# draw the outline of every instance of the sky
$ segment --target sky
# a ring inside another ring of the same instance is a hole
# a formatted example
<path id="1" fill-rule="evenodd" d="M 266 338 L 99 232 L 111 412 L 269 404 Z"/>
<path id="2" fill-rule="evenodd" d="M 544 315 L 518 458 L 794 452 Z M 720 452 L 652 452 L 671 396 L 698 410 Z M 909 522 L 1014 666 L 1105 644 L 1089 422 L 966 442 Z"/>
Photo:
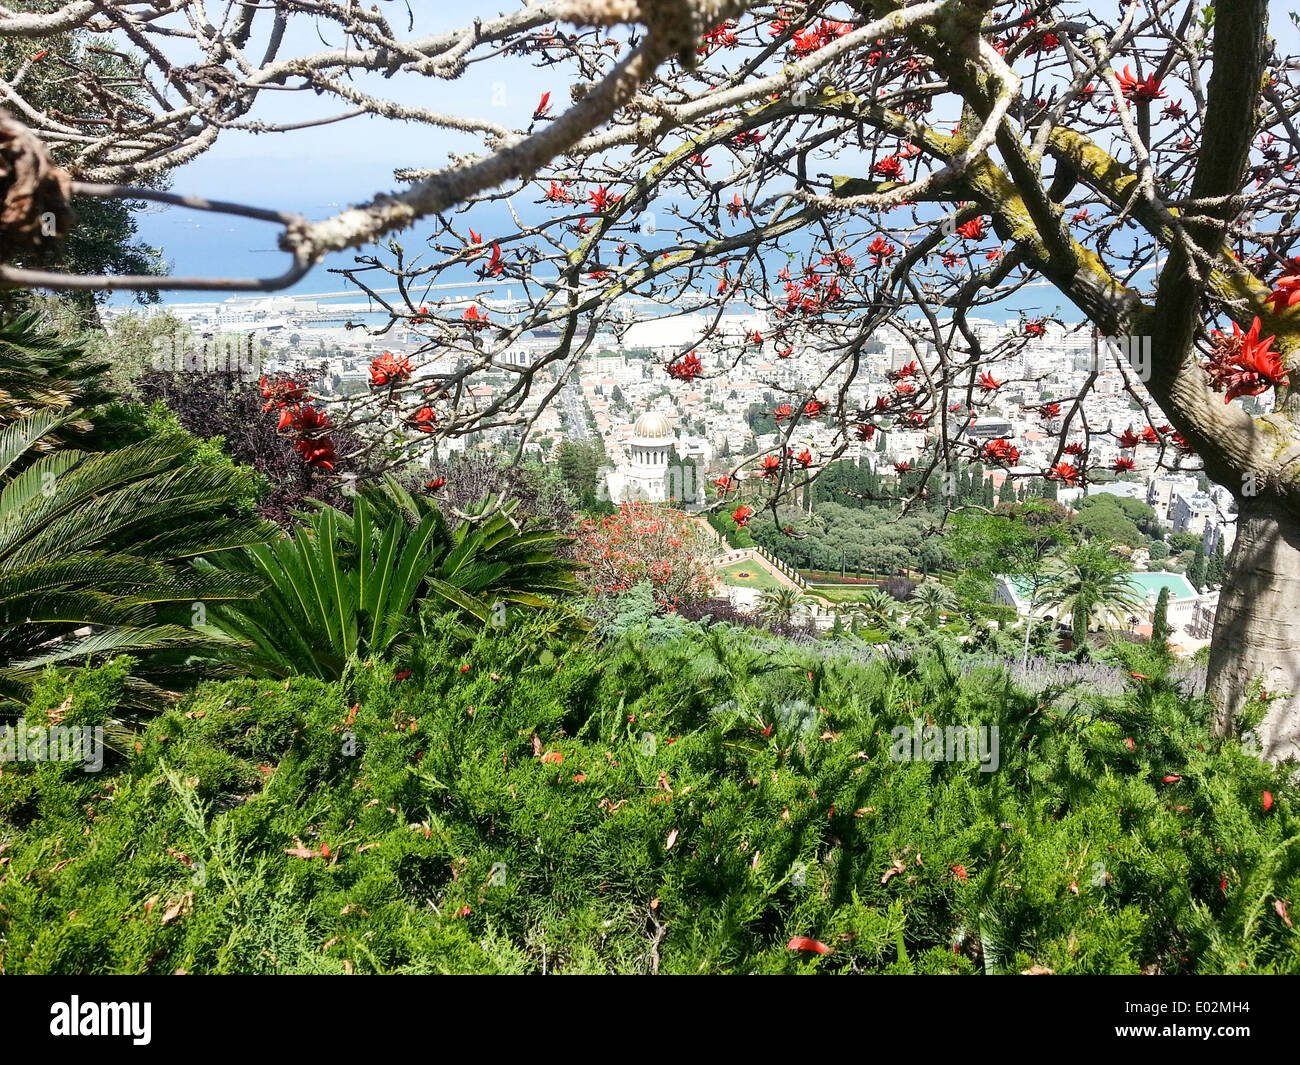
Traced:
<path id="1" fill-rule="evenodd" d="M 223 132 L 214 147 L 171 173 L 171 191 L 301 212 L 311 219 L 324 218 L 350 204 L 367 200 L 379 191 L 402 188 L 392 175 L 395 167 L 441 167 L 451 151 L 480 151 L 479 138 L 364 115 L 344 122 L 290 132 L 258 134 L 237 130 Z M 289 260 L 277 247 L 278 226 L 173 207 L 149 206 L 139 216 L 139 238 L 163 249 L 173 273 L 212 276 L 273 276 L 285 270 Z M 474 64 L 454 82 L 400 75 L 388 83 L 375 73 L 358 75 L 357 85 L 414 104 L 492 119 L 511 128 L 526 128 L 541 92 L 553 92 L 552 110 L 566 106 L 569 94 L 560 69 L 536 69 L 527 60 L 511 59 Z M 299 121 L 338 112 L 339 102 L 302 92 L 264 92 L 252 117 L 268 121 Z M 492 17 L 502 8 L 471 0 L 459 4 L 414 0 L 416 26 L 407 35 L 436 32 L 464 24 L 475 16 Z M 307 293 L 339 290 L 347 286 L 327 269 L 353 265 L 354 251 L 333 255 L 288 292 Z M 341 44 L 339 37 L 320 39 L 304 20 L 294 20 L 282 54 L 289 55 Z M 1028 290 L 1007 308 L 1007 313 L 1051 313 L 1062 302 L 1058 294 L 1044 286 Z M 1283 51 L 1296 51 L 1297 33 L 1278 4 L 1270 29 L 1283 39 Z M 492 211 L 507 223 L 504 207 L 476 207 L 475 224 L 493 225 Z M 207 301 L 217 298 L 210 293 L 164 293 L 168 301 Z M 409 249 L 417 246 L 431 229 L 418 226 L 399 238 Z M 131 299 L 122 293 L 114 302 Z"/>

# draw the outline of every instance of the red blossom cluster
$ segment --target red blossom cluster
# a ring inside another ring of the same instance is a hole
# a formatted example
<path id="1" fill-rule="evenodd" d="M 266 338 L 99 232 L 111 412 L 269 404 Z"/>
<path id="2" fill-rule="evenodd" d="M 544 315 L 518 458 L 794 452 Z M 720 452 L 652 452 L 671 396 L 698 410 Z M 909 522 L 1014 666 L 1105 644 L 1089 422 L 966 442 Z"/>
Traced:
<path id="1" fill-rule="evenodd" d="M 1217 391 L 1225 391 L 1225 404 L 1238 397 L 1259 395 L 1269 388 L 1289 384 L 1288 374 L 1282 363 L 1280 353 L 1271 350 L 1273 336 L 1260 340 L 1261 320 L 1256 316 L 1250 329 L 1243 333 L 1237 323 L 1233 321 L 1233 335 L 1229 337 L 1215 329 L 1211 359 L 1203 365 L 1210 377 L 1212 387 Z"/>
<path id="2" fill-rule="evenodd" d="M 986 443 L 982 451 L 982 457 L 985 462 L 1011 467 L 1019 463 L 1020 451 L 1007 439 L 995 439 Z"/>
<path id="3" fill-rule="evenodd" d="M 596 592 L 618 594 L 643 581 L 649 581 L 656 597 L 662 601 L 707 596 L 714 580 L 706 561 L 710 553 L 707 540 L 697 523 L 681 512 L 667 507 L 644 503 L 624 503 L 617 514 L 582 521 L 578 538 L 578 558 L 588 565 L 583 577 Z"/>
<path id="4" fill-rule="evenodd" d="M 402 383 L 411 377 L 413 370 L 409 357 L 405 356 L 398 358 L 386 351 L 379 356 L 372 359 L 370 365 L 370 387 L 389 387 Z"/>
<path id="5" fill-rule="evenodd" d="M 669 376 L 676 380 L 691 382 L 703 372 L 701 361 L 693 350 L 688 355 L 677 361 L 668 365 L 666 369 Z"/>
<path id="6" fill-rule="evenodd" d="M 1144 79 L 1140 79 L 1131 73 L 1130 67 L 1126 65 L 1122 73 L 1117 72 L 1116 76 L 1121 88 L 1122 95 L 1128 100 L 1146 103 L 1165 98 L 1167 94 L 1161 89 L 1161 79 L 1154 74 L 1150 74 Z"/>
<path id="7" fill-rule="evenodd" d="M 794 55 L 800 58 L 811 54 L 850 32 L 852 26 L 847 23 L 832 20 L 822 19 L 817 27 L 808 27 L 794 34 L 792 45 Z M 779 24 L 783 30 L 785 24 Z"/>

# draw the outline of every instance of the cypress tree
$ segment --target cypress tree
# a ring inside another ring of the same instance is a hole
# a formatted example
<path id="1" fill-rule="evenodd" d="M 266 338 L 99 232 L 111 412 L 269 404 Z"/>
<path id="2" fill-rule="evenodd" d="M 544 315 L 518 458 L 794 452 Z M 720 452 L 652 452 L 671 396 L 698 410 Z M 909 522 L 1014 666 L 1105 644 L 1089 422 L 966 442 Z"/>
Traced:
<path id="1" fill-rule="evenodd" d="M 1151 640 L 1156 647 L 1163 650 L 1167 645 L 1170 629 L 1167 618 L 1168 608 L 1170 595 L 1168 587 L 1162 587 L 1158 597 L 1154 613 Z"/>

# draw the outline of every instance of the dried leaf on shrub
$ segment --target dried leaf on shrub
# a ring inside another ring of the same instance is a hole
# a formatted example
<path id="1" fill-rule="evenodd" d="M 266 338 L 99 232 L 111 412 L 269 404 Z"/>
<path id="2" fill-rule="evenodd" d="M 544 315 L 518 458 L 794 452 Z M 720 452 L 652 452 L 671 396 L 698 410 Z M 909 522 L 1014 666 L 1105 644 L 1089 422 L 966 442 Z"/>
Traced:
<path id="1" fill-rule="evenodd" d="M 188 891 L 179 899 L 170 901 L 161 918 L 161 923 L 165 925 L 178 917 L 186 915 L 192 912 L 194 895 L 193 891 Z"/>

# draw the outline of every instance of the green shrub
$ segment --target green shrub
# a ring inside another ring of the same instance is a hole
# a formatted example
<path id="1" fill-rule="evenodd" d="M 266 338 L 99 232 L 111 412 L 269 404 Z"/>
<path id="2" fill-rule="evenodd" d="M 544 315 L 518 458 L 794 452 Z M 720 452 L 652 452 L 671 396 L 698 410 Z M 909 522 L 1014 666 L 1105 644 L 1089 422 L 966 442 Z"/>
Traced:
<path id="1" fill-rule="evenodd" d="M 97 777 L 56 765 L 6 764 L 0 779 L 0 968 L 7 972 L 761 972 L 986 973 L 1045 966 L 1059 973 L 1300 972 L 1300 941 L 1284 906 L 1300 896 L 1295 787 L 1232 740 L 1211 740 L 1205 703 L 1184 696 L 1137 647 L 1118 651 L 1135 674 L 1120 698 L 1019 692 L 1001 669 L 965 664 L 940 645 L 915 657 L 874 653 L 854 639 L 803 645 L 720 626 L 573 643 L 557 615 L 519 616 L 471 635 L 445 620 L 395 662 L 352 663 L 341 678 L 207 682 L 149 724 Z M 1000 768 L 986 774 L 971 762 L 891 761 L 891 729 L 915 721 L 1000 727 Z M 93 718 L 109 715 L 128 673 L 119 665 L 42 678 L 29 717 L 65 703 Z M 824 956 L 786 948 L 792 937 L 812 937 L 833 949 Z"/>

